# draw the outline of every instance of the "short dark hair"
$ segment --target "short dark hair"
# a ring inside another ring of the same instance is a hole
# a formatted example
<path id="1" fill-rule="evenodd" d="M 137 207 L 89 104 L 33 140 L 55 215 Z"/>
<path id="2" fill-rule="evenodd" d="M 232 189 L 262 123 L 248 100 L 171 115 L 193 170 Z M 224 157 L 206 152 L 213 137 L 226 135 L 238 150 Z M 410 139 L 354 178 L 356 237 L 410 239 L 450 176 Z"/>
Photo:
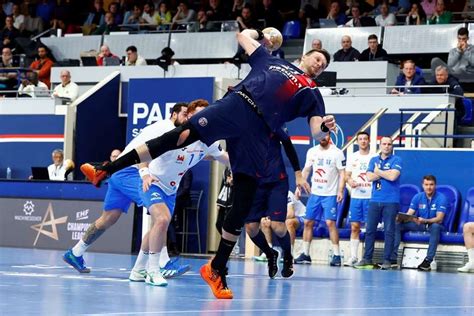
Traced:
<path id="1" fill-rule="evenodd" d="M 429 181 L 433 181 L 436 185 L 437 182 L 436 177 L 433 175 L 430 174 L 423 176 L 423 181 L 425 180 Z"/>
<path id="2" fill-rule="evenodd" d="M 366 135 L 369 139 L 370 137 L 370 135 L 365 131 L 360 131 L 362 132 L 358 132 L 356 136 L 356 140 L 360 135 Z"/>
<path id="3" fill-rule="evenodd" d="M 132 45 L 132 46 L 127 47 L 126 52 L 131 51 L 135 53 L 136 51 L 137 53 L 137 48 L 136 47 Z"/>
<path id="4" fill-rule="evenodd" d="M 374 39 L 378 41 L 378 38 L 376 34 L 372 34 L 368 36 L 368 40 L 370 40 Z"/>
<path id="5" fill-rule="evenodd" d="M 305 56 L 310 56 L 312 53 L 317 52 L 323 54 L 327 61 L 326 68 L 329 66 L 330 60 L 330 54 L 326 51 L 328 50 L 322 49 L 312 49 L 306 53 L 305 52 Z"/>
<path id="6" fill-rule="evenodd" d="M 457 34 L 459 36 L 467 35 L 465 36 L 469 37 L 469 31 L 466 27 L 462 27 L 458 29 Z"/>
<path id="7" fill-rule="evenodd" d="M 174 113 L 178 114 L 184 106 L 185 107 L 187 108 L 188 104 L 184 102 L 178 102 L 180 103 L 176 103 L 171 110 L 171 116 Z"/>

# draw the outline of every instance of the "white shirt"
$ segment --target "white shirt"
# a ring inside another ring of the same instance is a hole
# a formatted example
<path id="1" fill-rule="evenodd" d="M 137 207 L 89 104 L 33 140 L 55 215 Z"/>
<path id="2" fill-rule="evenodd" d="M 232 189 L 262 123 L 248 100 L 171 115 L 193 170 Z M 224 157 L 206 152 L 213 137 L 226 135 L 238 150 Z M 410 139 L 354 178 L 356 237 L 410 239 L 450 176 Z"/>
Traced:
<path id="1" fill-rule="evenodd" d="M 18 89 L 19 95 L 23 95 L 25 94 L 30 96 L 31 97 L 49 97 L 50 95 L 48 86 L 44 83 L 40 81 L 38 81 L 38 85 L 36 86 L 32 84 L 26 85 L 28 86 L 24 86 L 21 83 Z"/>
<path id="2" fill-rule="evenodd" d="M 24 23 L 25 17 L 25 16 L 21 14 L 15 17 L 14 18 L 14 22 L 13 24 L 16 29 L 20 29 L 21 25 Z"/>
<path id="3" fill-rule="evenodd" d="M 346 169 L 347 172 L 351 172 L 351 179 L 357 183 L 357 187 L 351 189 L 351 198 L 364 199 L 371 199 L 372 182 L 367 181 L 366 173 L 370 159 L 377 155 L 373 154 L 362 155 L 359 150 L 352 155 L 348 159 Z"/>
<path id="4" fill-rule="evenodd" d="M 288 191 L 288 200 L 287 204 L 288 208 L 291 204 L 293 206 L 296 218 L 297 217 L 304 217 L 306 212 L 306 207 L 301 201 L 296 199 L 296 198 L 292 191 Z"/>
<path id="5" fill-rule="evenodd" d="M 158 22 L 157 16 L 159 16 L 159 12 L 154 10 L 153 15 L 151 15 L 147 13 L 143 12 L 142 17 L 142 18 L 147 24 L 156 25 L 157 25 L 157 20 Z"/>
<path id="6" fill-rule="evenodd" d="M 389 13 L 385 19 L 381 14 L 375 17 L 375 21 L 377 26 L 391 26 L 396 25 L 396 19 L 394 14 L 393 13 Z"/>
<path id="7" fill-rule="evenodd" d="M 345 169 L 345 158 L 343 152 L 333 144 L 330 144 L 328 149 L 324 150 L 318 145 L 309 149 L 306 157 L 305 168 L 312 167 L 312 173 L 311 180 L 312 184 L 311 189 L 312 194 L 320 196 L 333 196 L 337 195 L 339 175 L 339 171 Z"/>
<path id="8" fill-rule="evenodd" d="M 63 162 L 61 165 L 57 166 L 53 164 L 49 165 L 47 169 L 48 169 L 49 177 L 50 180 L 59 181 L 64 181 L 65 179 L 66 167 Z"/>
<path id="9" fill-rule="evenodd" d="M 54 90 L 55 95 L 62 98 L 68 98 L 72 100 L 70 101 L 74 101 L 78 96 L 79 92 L 79 88 L 77 84 L 71 81 L 65 86 L 62 85 L 64 84 L 60 84 L 55 87 Z"/>
<path id="10" fill-rule="evenodd" d="M 126 59 L 125 65 L 128 66 L 146 66 L 147 64 L 146 60 L 142 57 L 139 55 L 137 55 L 137 58 L 134 64 L 133 64 L 128 60 L 128 56 Z"/>

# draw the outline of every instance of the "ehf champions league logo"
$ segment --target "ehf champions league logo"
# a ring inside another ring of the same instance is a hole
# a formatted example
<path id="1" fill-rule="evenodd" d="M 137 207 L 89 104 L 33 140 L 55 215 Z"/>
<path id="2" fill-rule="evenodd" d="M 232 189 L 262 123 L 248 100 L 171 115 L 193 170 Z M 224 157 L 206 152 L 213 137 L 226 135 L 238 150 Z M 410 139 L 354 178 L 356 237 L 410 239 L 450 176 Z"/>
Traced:
<path id="1" fill-rule="evenodd" d="M 331 142 L 336 146 L 339 148 L 341 148 L 344 146 L 345 142 L 344 132 L 343 131 L 341 127 L 336 122 L 336 131 L 331 131 Z M 314 139 L 313 140 L 313 146 L 315 146 L 320 143 L 318 142 Z"/>

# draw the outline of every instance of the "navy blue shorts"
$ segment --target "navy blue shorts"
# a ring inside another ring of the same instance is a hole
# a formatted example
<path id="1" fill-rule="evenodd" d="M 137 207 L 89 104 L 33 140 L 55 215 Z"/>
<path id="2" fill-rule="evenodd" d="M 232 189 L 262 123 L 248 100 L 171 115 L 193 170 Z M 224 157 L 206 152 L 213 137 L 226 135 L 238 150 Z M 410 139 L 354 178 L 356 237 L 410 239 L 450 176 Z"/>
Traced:
<path id="1" fill-rule="evenodd" d="M 259 185 L 256 192 L 251 210 L 245 222 L 250 223 L 260 222 L 261 218 L 268 216 L 272 221 L 285 222 L 287 214 L 288 192 L 289 188 L 288 179 L 286 178 L 279 181 Z"/>
<path id="2" fill-rule="evenodd" d="M 255 177 L 257 173 L 262 174 L 270 139 L 270 131 L 262 117 L 256 113 L 244 99 L 235 93 L 231 93 L 222 99 L 217 101 L 205 109 L 194 115 L 189 121 L 199 134 L 201 140 L 209 146 L 216 141 L 224 139 L 226 142 L 232 170 L 235 173 L 241 173 Z"/>

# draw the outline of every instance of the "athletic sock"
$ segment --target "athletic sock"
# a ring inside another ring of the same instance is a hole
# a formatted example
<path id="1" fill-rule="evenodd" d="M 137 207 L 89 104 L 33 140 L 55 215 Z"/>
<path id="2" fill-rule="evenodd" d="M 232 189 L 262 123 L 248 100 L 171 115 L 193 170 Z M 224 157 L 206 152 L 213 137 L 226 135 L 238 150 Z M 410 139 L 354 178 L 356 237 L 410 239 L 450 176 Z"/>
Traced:
<path id="1" fill-rule="evenodd" d="M 308 256 L 309 256 L 310 246 L 310 242 L 307 241 L 303 241 L 303 253 Z"/>
<path id="2" fill-rule="evenodd" d="M 89 246 L 81 239 L 80 239 L 78 243 L 72 248 L 72 252 L 74 256 L 79 257 L 83 255 L 86 251 Z"/>
<path id="3" fill-rule="evenodd" d="M 147 271 L 150 272 L 159 271 L 160 269 L 160 252 L 156 252 L 156 253 L 149 252 L 148 259 L 148 266 Z"/>
<path id="4" fill-rule="evenodd" d="M 139 271 L 141 270 L 145 270 L 148 261 L 149 253 L 144 251 L 140 249 L 140 250 L 134 265 L 133 270 Z"/>
<path id="5" fill-rule="evenodd" d="M 116 160 L 104 166 L 102 166 L 98 169 L 105 170 L 108 174 L 112 174 L 119 170 L 126 168 L 126 167 L 140 163 L 140 159 L 136 150 L 134 149 L 133 149 Z"/>
<path id="6" fill-rule="evenodd" d="M 265 238 L 265 236 L 261 230 L 259 230 L 257 234 L 253 237 L 251 237 L 251 240 L 266 254 L 267 258 L 270 257 L 272 257 L 273 253 L 272 250 L 267 241 Z"/>
<path id="7" fill-rule="evenodd" d="M 468 259 L 470 263 L 474 264 L 474 248 L 469 249 L 467 250 L 468 254 Z"/>
<path id="8" fill-rule="evenodd" d="M 338 244 L 334 244 L 332 246 L 333 248 L 333 252 L 335 256 L 340 256 L 340 249 Z"/>
<path id="9" fill-rule="evenodd" d="M 170 260 L 167 248 L 167 246 L 166 246 L 164 247 L 163 247 L 160 253 L 160 258 L 159 260 L 160 268 L 164 268 L 166 265 Z"/>
<path id="10" fill-rule="evenodd" d="M 351 259 L 352 258 L 358 258 L 358 252 L 360 241 L 359 239 L 350 239 Z"/>
<path id="11" fill-rule="evenodd" d="M 231 241 L 227 240 L 222 237 L 219 244 L 218 249 L 214 258 L 211 262 L 211 267 L 216 270 L 223 271 L 226 267 L 229 257 L 236 243 L 236 241 Z"/>
<path id="12" fill-rule="evenodd" d="M 291 258 L 292 254 L 291 247 L 291 243 L 290 236 L 288 232 L 286 232 L 286 234 L 282 237 L 277 236 L 278 241 L 283 250 L 283 254 L 284 258 Z"/>

